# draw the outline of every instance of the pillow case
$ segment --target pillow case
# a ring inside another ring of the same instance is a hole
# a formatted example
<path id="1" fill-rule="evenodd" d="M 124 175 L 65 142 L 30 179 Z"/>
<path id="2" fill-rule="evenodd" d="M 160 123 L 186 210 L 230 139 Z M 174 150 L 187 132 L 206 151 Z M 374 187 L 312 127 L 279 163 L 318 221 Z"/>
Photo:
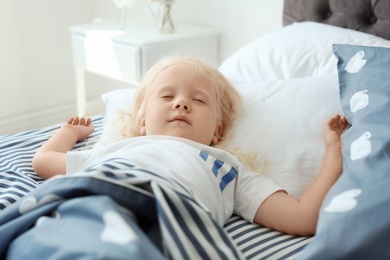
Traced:
<path id="1" fill-rule="evenodd" d="M 131 88 L 133 89 L 128 89 L 119 89 L 115 90 L 105 93 L 101 96 L 102 100 L 106 107 L 105 120 L 102 133 L 93 148 L 98 149 L 103 147 L 109 144 L 121 140 L 120 126 L 119 122 L 122 122 L 129 119 L 124 115 L 132 110 L 133 102 L 136 90 L 137 89 Z"/>
<path id="2" fill-rule="evenodd" d="M 283 80 L 278 80 L 240 85 L 236 86 L 243 97 L 243 106 L 241 112 L 235 122 L 229 140 L 228 145 L 233 148 L 238 148 L 244 152 L 253 152 L 257 153 L 256 165 L 265 160 L 266 166 L 263 173 L 271 178 L 288 191 L 291 196 L 298 197 L 307 189 L 319 172 L 325 153 L 325 145 L 323 135 L 324 124 L 334 115 L 342 112 L 339 100 L 338 83 L 336 74 Z"/>
<path id="3" fill-rule="evenodd" d="M 304 251 L 302 259 L 317 259 L 325 255 L 330 259 L 389 259 L 390 229 L 390 175 L 389 167 L 390 161 L 390 82 L 388 73 L 390 66 L 390 48 L 349 45 L 334 45 L 334 52 L 338 59 L 338 68 L 340 88 L 340 96 L 343 110 L 348 120 L 351 124 L 342 137 L 342 150 L 344 161 L 342 175 L 326 196 L 321 210 L 315 238 Z"/>
<path id="4" fill-rule="evenodd" d="M 337 73 L 336 66 L 337 61 L 332 52 L 332 44 L 336 43 L 343 44 L 348 44 L 390 47 L 390 41 L 365 33 L 352 30 L 314 22 L 301 22 L 286 26 L 281 29 L 254 40 L 234 53 L 224 61 L 220 67 L 220 71 L 229 78 L 232 83 L 237 84 L 242 84 L 263 81 L 304 77 Z"/>
<path id="5" fill-rule="evenodd" d="M 267 163 L 264 174 L 272 178 L 292 195 L 298 197 L 310 184 L 318 173 L 321 166 L 325 150 L 323 139 L 323 128 L 326 121 L 336 113 L 342 113 L 339 101 L 337 74 L 288 80 L 280 80 L 240 85 L 236 86 L 243 97 L 243 108 L 235 123 L 227 143 L 228 147 L 237 148 L 244 152 L 254 152 L 258 154 L 256 164 L 260 164 L 265 159 Z M 103 99 L 107 106 L 107 122 L 101 137 L 105 142 L 98 142 L 100 146 L 119 139 L 119 130 L 114 123 L 121 119 L 120 111 L 125 111 L 130 108 L 120 108 L 121 103 L 129 106 L 134 94 L 134 90 L 119 90 L 104 94 Z"/>

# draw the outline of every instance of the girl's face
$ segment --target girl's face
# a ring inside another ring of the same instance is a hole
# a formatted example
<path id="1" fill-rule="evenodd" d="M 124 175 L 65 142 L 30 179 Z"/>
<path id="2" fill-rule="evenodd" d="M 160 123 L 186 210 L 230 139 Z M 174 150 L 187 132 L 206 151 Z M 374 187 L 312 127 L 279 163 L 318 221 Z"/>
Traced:
<path id="1" fill-rule="evenodd" d="M 149 89 L 145 98 L 145 108 L 144 113 L 141 119 L 140 131 L 142 135 L 165 135 L 185 138 L 207 145 L 216 144 L 222 131 L 222 125 L 217 117 L 217 105 L 215 93 L 213 89 L 212 83 L 206 76 L 201 73 L 192 74 L 182 70 L 179 65 L 173 65 L 160 72 L 153 82 Z"/>

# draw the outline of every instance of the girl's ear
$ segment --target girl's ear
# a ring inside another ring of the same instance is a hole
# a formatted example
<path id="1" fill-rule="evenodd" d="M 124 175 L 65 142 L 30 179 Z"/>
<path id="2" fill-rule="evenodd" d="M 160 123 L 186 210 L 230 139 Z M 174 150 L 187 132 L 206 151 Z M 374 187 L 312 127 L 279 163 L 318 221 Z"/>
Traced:
<path id="1" fill-rule="evenodd" d="M 138 121 L 139 127 L 139 131 L 141 135 L 142 136 L 146 135 L 146 131 L 145 120 L 143 115 L 141 115 Z"/>
<path id="2" fill-rule="evenodd" d="M 216 127 L 213 138 L 212 137 L 211 145 L 214 145 L 218 144 L 219 141 L 223 131 L 223 127 L 221 122 L 219 122 Z"/>

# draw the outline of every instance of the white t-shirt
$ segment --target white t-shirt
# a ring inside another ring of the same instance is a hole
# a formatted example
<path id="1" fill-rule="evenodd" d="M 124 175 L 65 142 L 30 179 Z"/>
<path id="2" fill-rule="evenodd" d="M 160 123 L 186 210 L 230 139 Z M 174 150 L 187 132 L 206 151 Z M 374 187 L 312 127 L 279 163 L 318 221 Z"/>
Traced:
<path id="1" fill-rule="evenodd" d="M 133 164 L 154 172 L 167 178 L 171 178 L 182 184 L 197 200 L 207 208 L 218 223 L 223 225 L 233 212 L 252 222 L 261 203 L 271 194 L 282 189 L 269 178 L 260 174 L 251 171 L 242 165 L 236 157 L 226 151 L 181 138 L 165 136 L 143 136 L 123 140 L 99 149 L 67 152 L 67 174 L 73 174 L 99 162 L 112 158 L 124 158 Z"/>

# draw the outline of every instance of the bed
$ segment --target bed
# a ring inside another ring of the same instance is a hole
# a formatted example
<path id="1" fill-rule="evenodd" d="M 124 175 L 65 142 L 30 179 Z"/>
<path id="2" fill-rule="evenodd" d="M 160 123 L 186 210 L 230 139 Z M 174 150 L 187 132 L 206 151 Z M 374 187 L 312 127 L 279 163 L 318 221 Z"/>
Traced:
<path id="1" fill-rule="evenodd" d="M 228 237 L 226 244 L 231 247 L 231 253 L 219 254 L 217 258 L 272 259 L 382 259 L 390 257 L 390 206 L 389 179 L 390 135 L 389 127 L 390 119 L 390 83 L 387 79 L 390 66 L 390 2 L 386 0 L 284 0 L 283 29 L 258 38 L 244 46 L 225 60 L 219 68 L 239 90 L 245 102 L 229 141 L 231 146 L 258 153 L 260 162 L 265 158 L 267 165 L 264 173 L 286 188 L 291 195 L 298 197 L 307 187 L 319 171 L 325 151 L 322 139 L 322 127 L 326 120 L 335 113 L 345 114 L 351 125 L 342 137 L 344 162 L 342 175 L 329 192 L 321 209 L 316 235 L 312 237 L 299 237 L 283 234 L 258 225 L 248 223 L 240 217 L 233 215 L 225 224 L 221 232 Z M 35 152 L 62 124 L 0 137 L 0 257 L 5 258 L 13 251 L 23 252 L 27 258 L 32 251 L 39 254 L 42 250 L 12 245 L 19 236 L 38 223 L 15 227 L 12 211 L 24 203 L 29 211 L 33 205 L 43 202 L 28 200 L 29 194 L 45 183 L 32 169 L 31 160 Z M 115 123 L 121 110 L 126 110 L 135 91 L 128 89 L 107 92 L 102 97 L 106 105 L 106 114 L 93 117 L 95 132 L 87 139 L 75 145 L 74 150 L 93 149 L 115 141 L 118 137 Z M 57 202 L 58 198 L 46 198 L 48 206 Z M 210 254 L 204 254 L 202 258 L 216 259 Z M 97 254 L 85 256 L 96 259 Z M 208 244 L 219 243 L 211 239 Z M 196 242 L 190 239 L 188 243 L 192 244 Z"/>

